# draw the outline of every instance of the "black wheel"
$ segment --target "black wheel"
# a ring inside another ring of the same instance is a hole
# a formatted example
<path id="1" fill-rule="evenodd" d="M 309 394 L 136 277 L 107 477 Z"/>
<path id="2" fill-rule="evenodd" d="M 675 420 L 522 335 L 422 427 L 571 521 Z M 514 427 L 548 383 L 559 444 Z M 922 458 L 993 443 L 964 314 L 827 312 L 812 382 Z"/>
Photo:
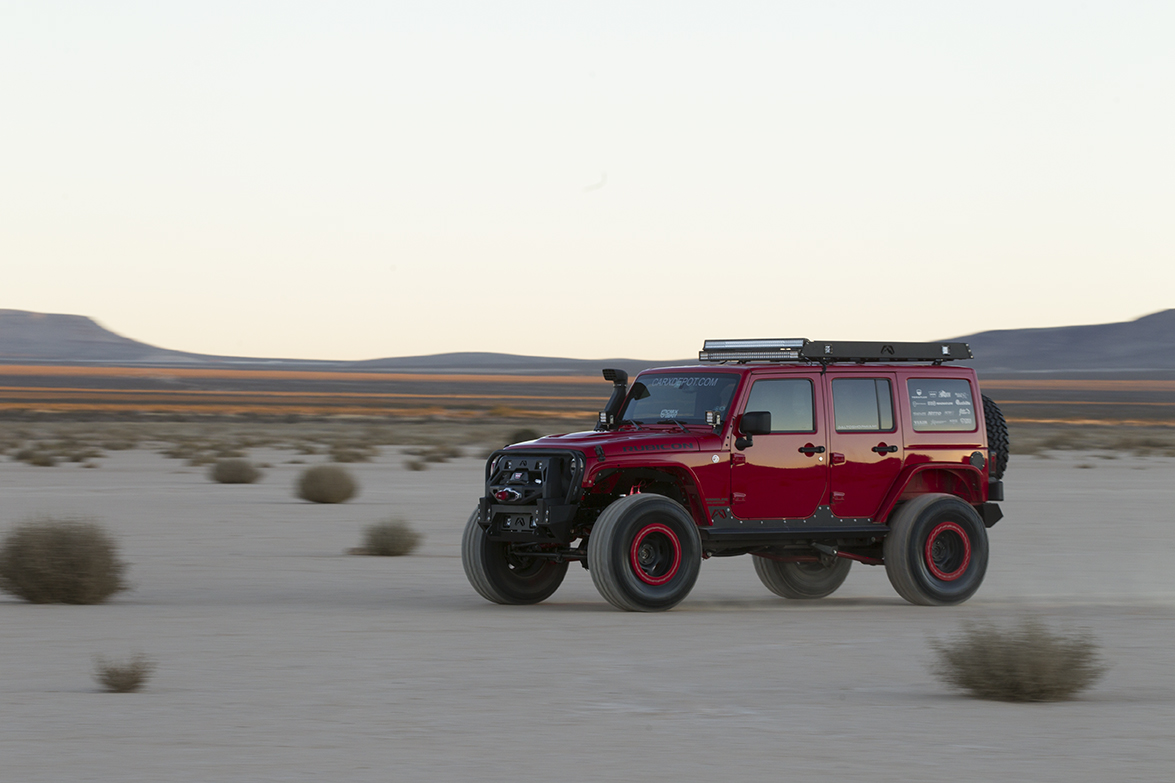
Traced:
<path id="1" fill-rule="evenodd" d="M 782 597 L 792 599 L 818 599 L 830 595 L 842 585 L 848 574 L 853 561 L 843 558 L 835 558 L 828 566 L 823 562 L 782 562 L 763 557 L 753 556 L 753 560 L 755 571 L 764 585 L 772 592 Z"/>
<path id="2" fill-rule="evenodd" d="M 555 592 L 561 584 L 568 570 L 568 562 L 557 563 L 552 559 L 522 556 L 512 552 L 507 542 L 491 541 L 477 519 L 479 513 L 475 511 L 468 520 L 462 539 L 462 562 L 467 578 L 476 591 L 489 601 L 501 604 L 531 604 L 543 601 Z"/>
<path id="3" fill-rule="evenodd" d="M 1009 457 L 1010 443 L 1006 421 L 998 405 L 990 398 L 982 395 L 987 434 L 989 452 L 991 459 L 989 473 L 992 479 L 1001 479 L 1005 472 Z"/>
<path id="4" fill-rule="evenodd" d="M 701 558 L 701 543 L 694 520 L 682 505 L 666 497 L 652 494 L 639 494 L 622 498 L 606 508 L 594 525 L 588 539 L 588 564 L 593 581 L 601 595 L 611 604 L 623 610 L 649 612 L 669 610 L 687 596 L 697 579 Z"/>
<path id="5" fill-rule="evenodd" d="M 883 544 L 886 573 L 895 589 L 908 602 L 923 605 L 954 605 L 967 600 L 979 589 L 985 574 L 988 557 L 988 539 L 983 522 L 972 506 L 953 495 L 927 494 L 908 502 L 891 518 L 890 531 Z"/>

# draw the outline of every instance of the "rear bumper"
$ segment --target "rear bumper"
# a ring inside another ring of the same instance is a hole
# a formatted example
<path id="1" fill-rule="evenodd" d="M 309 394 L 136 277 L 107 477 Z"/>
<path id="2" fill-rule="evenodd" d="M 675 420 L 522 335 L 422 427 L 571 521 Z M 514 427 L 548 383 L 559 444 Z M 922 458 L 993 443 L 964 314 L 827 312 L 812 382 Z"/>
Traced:
<path id="1" fill-rule="evenodd" d="M 976 509 L 980 516 L 986 528 L 990 528 L 1003 518 L 1003 513 L 998 504 L 990 502 L 977 506 Z"/>

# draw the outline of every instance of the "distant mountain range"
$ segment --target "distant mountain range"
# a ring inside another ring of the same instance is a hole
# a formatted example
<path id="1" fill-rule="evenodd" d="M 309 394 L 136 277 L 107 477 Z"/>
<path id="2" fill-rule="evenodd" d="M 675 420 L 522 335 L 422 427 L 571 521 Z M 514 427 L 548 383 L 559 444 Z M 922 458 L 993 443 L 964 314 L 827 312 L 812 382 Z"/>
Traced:
<path id="1" fill-rule="evenodd" d="M 632 372 L 649 367 L 694 362 L 695 358 L 661 361 L 622 359 L 587 360 L 492 353 L 468 352 L 357 361 L 292 360 L 204 355 L 163 349 L 115 334 L 88 317 L 0 309 L 0 364 L 59 364 L 140 366 L 200 366 L 444 373 L 565 374 L 594 375 L 604 366 L 620 366 Z M 1031 329 L 995 330 L 951 339 L 969 343 L 976 358 L 972 363 L 979 371 L 996 375 L 1031 373 L 1079 374 L 1113 372 L 1175 372 L 1175 308 L 1121 323 Z"/>

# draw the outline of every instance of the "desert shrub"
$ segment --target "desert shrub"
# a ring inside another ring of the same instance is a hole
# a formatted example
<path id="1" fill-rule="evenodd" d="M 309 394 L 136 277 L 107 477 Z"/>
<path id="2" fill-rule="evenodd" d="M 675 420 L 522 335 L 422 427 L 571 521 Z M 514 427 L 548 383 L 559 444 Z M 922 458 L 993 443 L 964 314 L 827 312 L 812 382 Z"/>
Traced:
<path id="1" fill-rule="evenodd" d="M 143 654 L 136 654 L 124 662 L 109 661 L 102 657 L 96 658 L 94 676 L 106 691 L 116 693 L 136 692 L 142 687 L 153 672 L 155 665 L 153 661 Z"/>
<path id="2" fill-rule="evenodd" d="M 127 565 L 118 558 L 116 544 L 96 523 L 78 519 L 58 519 L 45 517 L 18 526 L 9 533 L 0 546 L 0 589 L 32 603 L 100 604 L 115 593 L 128 588 L 122 577 Z"/>
<path id="3" fill-rule="evenodd" d="M 39 447 L 27 447 L 17 451 L 13 456 L 13 460 L 24 462 L 30 465 L 51 467 L 58 465 L 58 460 L 57 456 L 47 449 Z"/>
<path id="4" fill-rule="evenodd" d="M 459 447 L 450 445 L 435 445 L 427 449 L 424 455 L 424 459 L 429 462 L 444 463 L 451 459 L 456 459 L 461 458 L 464 454 L 463 450 Z"/>
<path id="5" fill-rule="evenodd" d="M 366 554 L 380 556 L 399 556 L 409 554 L 419 546 L 421 539 L 421 535 L 410 527 L 403 519 L 393 518 L 386 521 L 369 526 L 364 530 L 364 545 L 361 550 Z"/>
<path id="6" fill-rule="evenodd" d="M 451 459 L 460 458 L 465 454 L 460 447 L 448 445 L 432 445 L 425 447 L 407 448 L 406 453 L 417 458 L 415 462 L 430 463 L 446 463 Z M 427 468 L 413 467 L 414 471 Z"/>
<path id="7" fill-rule="evenodd" d="M 240 484 L 253 483 L 261 478 L 261 471 L 246 459 L 219 459 L 209 472 L 210 478 L 216 482 L 230 484 Z"/>
<path id="8" fill-rule="evenodd" d="M 1103 675 L 1105 670 L 1098 657 L 1098 645 L 1087 632 L 1058 633 L 1051 631 L 1039 620 L 1027 619 L 1008 630 L 987 623 L 969 623 L 954 638 L 930 641 L 937 657 L 932 669 L 933 674 L 947 684 L 979 698 L 1018 702 L 1063 700 L 1089 687 Z"/>
<path id="9" fill-rule="evenodd" d="M 537 430 L 530 428 L 523 428 L 515 431 L 510 434 L 507 445 L 520 442 L 533 440 L 542 436 Z"/>
<path id="10" fill-rule="evenodd" d="M 298 481 L 297 493 L 300 498 L 317 503 L 339 503 L 347 501 L 357 493 L 357 484 L 347 470 L 337 465 L 316 465 L 304 471 Z"/>
<path id="11" fill-rule="evenodd" d="M 138 445 L 137 441 L 130 439 L 112 439 L 101 442 L 102 448 L 109 451 L 118 451 L 134 449 Z"/>
<path id="12" fill-rule="evenodd" d="M 341 463 L 367 462 L 379 455 L 379 449 L 364 443 L 336 443 L 331 446 L 330 453 L 332 462 Z"/>
<path id="13" fill-rule="evenodd" d="M 404 466 L 407 469 L 413 471 L 423 471 L 428 469 L 428 464 L 424 459 L 413 458 L 405 461 Z"/>

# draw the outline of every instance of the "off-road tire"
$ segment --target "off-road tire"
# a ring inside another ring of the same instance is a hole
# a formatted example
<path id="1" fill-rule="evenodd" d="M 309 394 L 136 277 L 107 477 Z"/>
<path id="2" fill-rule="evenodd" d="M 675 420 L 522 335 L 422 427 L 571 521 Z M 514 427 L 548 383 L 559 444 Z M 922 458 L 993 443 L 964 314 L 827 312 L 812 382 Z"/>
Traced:
<path id="1" fill-rule="evenodd" d="M 462 539 L 462 563 L 469 582 L 480 595 L 489 601 L 500 604 L 533 604 L 545 600 L 558 589 L 567 574 L 568 562 L 559 563 L 549 559 L 519 557 L 510 554 L 507 543 L 489 540 L 484 528 L 478 522 L 478 512 L 474 511 L 468 520 Z"/>
<path id="2" fill-rule="evenodd" d="M 619 499 L 607 507 L 594 524 L 588 539 L 587 551 L 589 571 L 600 594 L 612 605 L 627 611 L 651 612 L 668 610 L 683 600 L 695 584 L 701 563 L 701 541 L 694 520 L 682 505 L 666 497 L 653 494 L 637 494 Z"/>
<path id="3" fill-rule="evenodd" d="M 836 591 L 844 583 L 852 564 L 852 560 L 837 557 L 831 565 L 825 565 L 821 562 L 782 562 L 763 557 L 753 556 L 752 560 L 758 577 L 769 590 L 779 596 L 790 599 L 817 599 L 825 597 Z"/>
<path id="4" fill-rule="evenodd" d="M 930 606 L 959 604 L 971 597 L 979 589 L 985 574 L 989 552 L 986 528 L 974 508 L 956 496 L 936 493 L 920 496 L 908 502 L 896 511 L 890 522 L 890 531 L 883 544 L 886 573 L 898 594 L 910 603 Z"/>
<path id="5" fill-rule="evenodd" d="M 990 477 L 997 480 L 1003 477 L 1008 463 L 1010 448 L 1010 443 L 1006 421 L 998 405 L 990 398 L 985 395 L 982 398 L 990 459 L 989 473 Z"/>

